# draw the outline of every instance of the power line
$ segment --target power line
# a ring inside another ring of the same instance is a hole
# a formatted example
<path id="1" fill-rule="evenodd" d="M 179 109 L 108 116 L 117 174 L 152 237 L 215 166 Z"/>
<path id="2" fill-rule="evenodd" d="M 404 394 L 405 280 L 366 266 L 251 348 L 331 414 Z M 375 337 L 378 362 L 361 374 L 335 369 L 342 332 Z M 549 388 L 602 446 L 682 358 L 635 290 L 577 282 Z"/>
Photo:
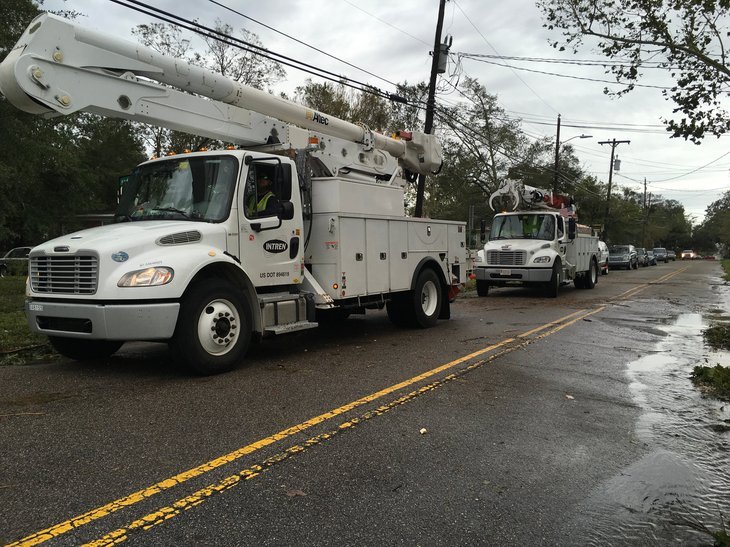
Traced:
<path id="1" fill-rule="evenodd" d="M 587 81 L 634 88 L 634 87 L 649 88 L 664 90 L 670 90 L 672 87 L 662 86 L 657 86 L 648 84 L 626 83 L 607 80 L 569 75 L 516 66 L 496 62 L 477 58 L 464 56 L 463 54 L 458 54 L 463 58 L 469 58 L 475 61 L 512 69 L 513 70 L 518 70 L 557 77 L 573 79 L 583 81 Z"/>
<path id="2" fill-rule="evenodd" d="M 246 15 L 241 12 L 223 4 L 215 0 L 208 0 L 209 2 L 238 15 L 261 26 L 279 34 L 287 38 L 335 60 L 353 68 L 383 81 L 397 88 L 397 84 L 388 80 L 369 71 L 328 53 L 299 39 Z"/>
<path id="3" fill-rule="evenodd" d="M 489 42 L 484 35 L 479 29 L 471 20 L 456 0 L 453 0 L 455 4 L 462 14 L 484 41 L 495 53 L 500 54 Z M 513 70 L 514 75 L 544 104 L 554 112 L 558 113 L 558 111 L 551 105 L 538 93 Z"/>
<path id="4" fill-rule="evenodd" d="M 394 94 L 387 93 L 369 84 L 352 79 L 291 58 L 216 30 L 136 0 L 108 0 L 117 4 L 191 31 L 195 33 L 277 62 L 281 64 L 324 79 L 350 87 L 359 91 L 376 95 L 385 99 L 403 102 L 402 98 Z"/>

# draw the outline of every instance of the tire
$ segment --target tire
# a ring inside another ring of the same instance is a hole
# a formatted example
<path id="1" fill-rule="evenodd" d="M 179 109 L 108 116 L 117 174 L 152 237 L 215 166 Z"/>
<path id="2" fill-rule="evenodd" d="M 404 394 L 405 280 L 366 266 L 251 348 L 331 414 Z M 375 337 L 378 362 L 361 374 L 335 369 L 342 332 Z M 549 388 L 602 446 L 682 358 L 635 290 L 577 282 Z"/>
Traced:
<path id="1" fill-rule="evenodd" d="M 631 265 L 631 269 L 638 270 L 638 261 L 636 262 Z"/>
<path id="2" fill-rule="evenodd" d="M 399 327 L 413 327 L 413 318 L 412 313 L 409 317 L 407 306 L 409 300 L 410 294 L 406 294 L 399 294 L 393 295 L 392 299 L 386 303 L 386 309 L 388 317 L 393 324 Z"/>
<path id="3" fill-rule="evenodd" d="M 552 269 L 552 273 L 550 281 L 546 284 L 546 295 L 551 298 L 556 298 L 558 295 L 561 282 L 562 270 L 562 266 L 560 261 L 557 259 Z"/>
<path id="4" fill-rule="evenodd" d="M 477 279 L 476 284 L 477 293 L 479 297 L 484 297 L 488 296 L 489 286 L 489 285 L 486 280 L 478 280 Z"/>
<path id="5" fill-rule="evenodd" d="M 398 326 L 405 326 L 421 328 L 429 328 L 436 324 L 442 308 L 444 292 L 437 274 L 431 269 L 425 267 L 419 274 L 413 291 L 397 294 L 387 304 L 388 315 L 391 321 Z"/>
<path id="6" fill-rule="evenodd" d="M 576 288 L 581 289 L 587 288 L 585 286 L 585 280 L 586 280 L 584 275 L 577 275 L 574 280 L 574 284 Z"/>
<path id="7" fill-rule="evenodd" d="M 7 274 L 7 266 L 4 264 L 0 264 L 0 278 L 5 277 Z"/>
<path id="8" fill-rule="evenodd" d="M 584 279 L 583 288 L 588 289 L 593 289 L 598 281 L 598 269 L 597 264 L 595 260 L 591 260 L 588 272 L 585 274 Z"/>
<path id="9" fill-rule="evenodd" d="M 200 375 L 213 375 L 233 370 L 243 359 L 251 342 L 252 332 L 251 312 L 246 298 L 229 283 L 210 282 L 194 285 L 185 296 L 182 303 L 174 336 L 170 344 L 175 356 L 191 371 Z"/>
<path id="10" fill-rule="evenodd" d="M 437 274 L 432 269 L 425 269 L 419 274 L 413 294 L 413 304 L 415 320 L 415 325 L 420 328 L 427 328 L 435 326 L 439 317 L 443 303 L 443 296 L 444 292 Z"/>
<path id="11" fill-rule="evenodd" d="M 609 264 L 607 263 L 606 262 L 605 269 L 602 269 L 602 275 L 608 275 L 609 273 Z"/>
<path id="12" fill-rule="evenodd" d="M 123 345 L 124 341 L 95 340 L 49 336 L 49 341 L 54 350 L 58 353 L 68 358 L 79 361 L 86 361 L 103 359 L 113 354 Z"/>

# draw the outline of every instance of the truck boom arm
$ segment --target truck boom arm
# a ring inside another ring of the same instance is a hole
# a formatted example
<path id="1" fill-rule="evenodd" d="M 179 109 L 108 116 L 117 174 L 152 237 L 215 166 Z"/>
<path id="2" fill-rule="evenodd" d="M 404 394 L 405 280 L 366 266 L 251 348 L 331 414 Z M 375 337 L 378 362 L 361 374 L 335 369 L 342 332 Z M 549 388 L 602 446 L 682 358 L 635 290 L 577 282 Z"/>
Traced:
<path id="1" fill-rule="evenodd" d="M 401 166 L 415 173 L 427 174 L 437 172 L 442 162 L 440 142 L 432 135 L 414 132 L 410 140 L 395 139 L 241 84 L 210 71 L 164 55 L 134 43 L 75 25 L 64 19 L 48 14 L 42 14 L 32 21 L 13 49 L 0 66 L 0 91 L 17 107 L 27 112 L 44 115 L 65 115 L 80 111 L 140 121 L 248 146 L 275 143 L 287 144 L 295 148 L 306 148 L 310 131 L 355 144 L 363 151 L 380 150 L 395 158 Z M 372 169 L 378 170 L 376 160 Z"/>

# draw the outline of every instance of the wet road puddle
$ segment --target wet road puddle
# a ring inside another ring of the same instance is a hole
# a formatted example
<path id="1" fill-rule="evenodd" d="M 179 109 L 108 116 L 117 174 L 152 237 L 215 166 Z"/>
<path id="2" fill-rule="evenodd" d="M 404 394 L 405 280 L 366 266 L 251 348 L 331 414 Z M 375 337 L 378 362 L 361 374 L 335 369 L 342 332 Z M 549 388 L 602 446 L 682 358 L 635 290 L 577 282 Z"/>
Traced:
<path id="1" fill-rule="evenodd" d="M 666 334 L 650 352 L 628 365 L 627 373 L 633 398 L 643 412 L 637 424 L 636 439 L 650 450 L 642 459 L 625 469 L 603 486 L 591 503 L 590 520 L 593 525 L 587 545 L 630 545 L 712 545 L 714 540 L 710 533 L 722 530 L 724 520 L 726 531 L 730 533 L 730 430 L 730 403 L 703 396 L 689 378 L 695 365 L 717 365 L 730 366 L 730 353 L 710 350 L 703 341 L 702 331 L 718 320 L 718 314 L 686 313 L 658 327 Z"/>

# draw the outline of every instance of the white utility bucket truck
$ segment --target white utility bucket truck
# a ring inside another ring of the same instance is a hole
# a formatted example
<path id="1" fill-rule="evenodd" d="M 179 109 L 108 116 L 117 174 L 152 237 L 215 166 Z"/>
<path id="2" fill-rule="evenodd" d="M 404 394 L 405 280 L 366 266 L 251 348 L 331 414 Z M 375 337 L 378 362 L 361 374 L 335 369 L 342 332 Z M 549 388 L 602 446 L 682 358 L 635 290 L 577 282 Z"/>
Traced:
<path id="1" fill-rule="evenodd" d="M 465 223 L 405 217 L 404 186 L 412 174 L 437 172 L 442 161 L 440 144 L 434 136 L 413 132 L 392 138 L 231 81 L 209 71 L 45 13 L 33 21 L 0 67 L 0 88 L 9 101 L 22 110 L 48 117 L 83 111 L 149 123 L 233 143 L 236 149 L 190 153 L 155 159 L 137 166 L 124 186 L 115 224 L 76 232 L 41 244 L 31 251 L 26 313 L 31 330 L 47 335 L 57 351 L 76 360 L 112 355 L 127 340 L 169 341 L 177 357 L 196 373 L 211 374 L 228 370 L 241 363 L 252 339 L 316 327 L 317 322 L 386 307 L 393 323 L 426 328 L 450 316 L 449 301 L 466 276 Z"/>
<path id="2" fill-rule="evenodd" d="M 474 269 L 478 296 L 487 296 L 490 287 L 500 287 L 515 284 L 544 286 L 549 297 L 557 297 L 560 286 L 572 280 L 577 288 L 593 289 L 598 279 L 598 237 L 594 236 L 590 227 L 577 224 L 575 210 L 569 199 L 559 196 L 551 196 L 545 192 L 512 179 L 506 179 L 492 195 L 489 202 L 492 210 L 497 211 L 495 201 L 501 202 L 505 200 L 511 211 L 498 213 L 494 216 L 488 239 L 478 254 Z"/>

